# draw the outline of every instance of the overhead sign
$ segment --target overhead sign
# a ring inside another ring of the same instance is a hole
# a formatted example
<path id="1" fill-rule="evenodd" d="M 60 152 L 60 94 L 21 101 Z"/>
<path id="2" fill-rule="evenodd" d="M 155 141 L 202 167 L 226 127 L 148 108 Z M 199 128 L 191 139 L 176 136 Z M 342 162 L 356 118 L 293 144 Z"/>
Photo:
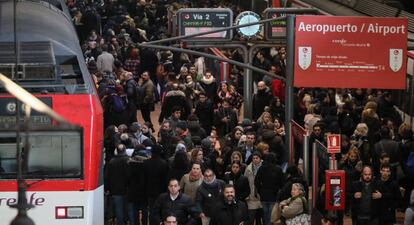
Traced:
<path id="1" fill-rule="evenodd" d="M 178 23 L 179 35 L 190 35 L 205 32 L 211 31 L 232 26 L 233 22 L 233 14 L 231 10 L 227 8 L 184 8 L 177 11 Z M 208 34 L 187 39 L 187 40 L 210 41 L 215 41 L 232 40 L 232 30 L 228 30 L 219 32 Z"/>
<path id="2" fill-rule="evenodd" d="M 296 19 L 294 85 L 298 87 L 323 87 L 346 88 L 370 88 L 393 89 L 405 89 L 407 42 L 407 35 L 408 18 L 350 17 L 318 16 L 312 16 L 298 15 Z"/>
<path id="3" fill-rule="evenodd" d="M 291 14 L 299 14 L 316 15 L 320 13 L 317 9 L 305 8 L 268 8 L 264 11 L 265 19 L 269 19 L 281 17 Z M 274 21 L 268 22 L 264 24 L 264 32 L 266 40 L 276 40 L 285 39 L 286 37 L 286 20 L 278 20 Z"/>
<path id="4" fill-rule="evenodd" d="M 340 153 L 341 147 L 341 138 L 340 134 L 329 134 L 331 135 L 327 135 L 327 147 L 328 153 Z"/>

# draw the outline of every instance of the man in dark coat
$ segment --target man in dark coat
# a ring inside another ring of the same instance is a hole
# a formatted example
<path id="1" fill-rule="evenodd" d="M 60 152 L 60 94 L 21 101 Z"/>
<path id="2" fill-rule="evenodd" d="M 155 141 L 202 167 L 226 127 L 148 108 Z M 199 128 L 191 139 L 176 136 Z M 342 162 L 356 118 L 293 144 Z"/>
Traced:
<path id="1" fill-rule="evenodd" d="M 215 205 L 219 199 L 220 195 L 222 194 L 225 183 L 221 180 L 216 179 L 214 172 L 210 169 L 206 169 L 204 172 L 204 176 L 202 184 L 198 188 L 196 194 L 195 202 L 197 210 L 200 212 L 199 216 L 204 224 L 208 224 L 208 223 L 213 215 Z"/>
<path id="2" fill-rule="evenodd" d="M 373 180 L 372 171 L 371 167 L 365 165 L 362 171 L 361 180 L 357 181 L 352 184 L 351 192 L 349 194 L 353 198 L 352 207 L 352 219 L 355 224 L 360 225 L 378 225 L 379 223 L 380 210 L 382 194 L 380 191 L 380 187 L 379 183 Z"/>
<path id="3" fill-rule="evenodd" d="M 391 139 L 390 129 L 388 127 L 384 126 L 380 129 L 381 140 L 374 145 L 374 150 L 372 158 L 372 162 L 375 175 L 378 171 L 379 173 L 381 163 L 380 159 L 384 152 L 385 153 L 390 157 L 390 162 L 392 174 L 392 178 L 394 179 L 396 178 L 397 168 L 399 164 L 400 154 L 400 145 L 395 141 Z"/>
<path id="4" fill-rule="evenodd" d="M 392 120 L 396 127 L 399 127 L 402 121 L 401 117 L 395 109 L 394 106 L 395 105 L 392 100 L 392 96 L 390 92 L 384 92 L 378 99 L 378 106 L 377 110 L 379 118 L 389 118 Z"/>
<path id="5" fill-rule="evenodd" d="M 270 90 L 266 85 L 264 81 L 260 81 L 257 85 L 257 93 L 253 95 L 253 120 L 256 121 L 261 115 L 264 111 L 266 106 L 270 106 L 270 103 L 273 98 L 272 94 Z"/>
<path id="6" fill-rule="evenodd" d="M 235 197 L 235 188 L 231 185 L 226 185 L 224 189 L 224 196 L 223 201 L 220 202 L 216 208 L 215 212 L 210 224 L 213 225 L 240 225 L 248 222 L 248 211 L 246 205 L 241 201 L 237 201 Z"/>
<path id="7" fill-rule="evenodd" d="M 144 224 L 148 224 L 147 220 L 148 216 L 148 209 L 147 198 L 145 182 L 145 176 L 143 168 L 143 162 L 148 158 L 138 152 L 145 146 L 139 144 L 134 150 L 133 154 L 131 158 L 128 163 L 129 166 L 128 171 L 128 184 L 127 188 L 128 208 L 129 219 L 131 225 Z M 138 210 L 142 210 L 142 216 L 140 221 L 137 221 L 138 215 Z"/>
<path id="8" fill-rule="evenodd" d="M 210 134 L 214 119 L 214 107 L 212 101 L 208 98 L 206 94 L 202 92 L 202 93 L 199 94 L 199 100 L 197 104 L 196 105 L 194 114 L 199 118 L 200 124 L 202 128 L 203 128 L 206 132 L 208 136 Z"/>
<path id="9" fill-rule="evenodd" d="M 127 96 L 128 102 L 127 108 L 129 116 L 128 117 L 128 124 L 132 124 L 133 122 L 137 122 L 137 111 L 138 107 L 137 90 L 137 85 L 138 85 L 134 79 L 133 78 L 133 74 L 130 72 L 126 72 L 126 71 L 122 73 L 120 77 L 121 81 L 124 85 L 124 90 Z"/>
<path id="10" fill-rule="evenodd" d="M 193 224 L 194 218 L 196 218 L 196 213 L 191 199 L 188 195 L 180 193 L 180 188 L 179 181 L 174 178 L 169 181 L 168 188 L 168 192 L 160 195 L 155 202 L 152 210 L 151 217 L 152 225 L 159 225 L 167 215 L 172 213 L 176 215 L 178 225 L 188 225 Z"/>
<path id="11" fill-rule="evenodd" d="M 181 115 L 180 119 L 183 120 L 187 120 L 187 118 L 191 113 L 191 107 L 188 102 L 183 91 L 179 89 L 178 84 L 173 84 L 173 90 L 168 91 L 165 96 L 164 99 L 159 117 L 159 123 L 162 123 L 163 119 L 168 117 L 172 114 L 171 110 L 175 107 L 179 107 L 181 110 Z"/>
<path id="12" fill-rule="evenodd" d="M 120 143 L 117 147 L 117 155 L 109 161 L 108 165 L 107 163 L 105 174 L 106 188 L 110 195 L 114 206 L 114 210 L 115 216 L 117 220 L 117 225 L 124 225 L 124 204 L 125 200 L 124 197 L 127 193 L 127 187 L 128 157 L 126 153 L 126 146 Z"/>
<path id="13" fill-rule="evenodd" d="M 216 98 L 218 87 L 217 83 L 211 71 L 206 71 L 200 82 L 201 87 L 203 88 L 208 98 L 209 99 L 214 102 Z"/>
<path id="14" fill-rule="evenodd" d="M 140 102 L 140 107 L 142 116 L 145 122 L 149 122 L 152 126 L 151 118 L 151 114 L 150 116 L 151 111 L 154 111 L 154 105 L 155 99 L 154 92 L 155 88 L 154 84 L 150 78 L 149 73 L 148 71 L 144 71 L 141 75 L 141 78 L 138 83 L 142 92 L 142 98 Z"/>
<path id="15" fill-rule="evenodd" d="M 380 173 L 381 175 L 379 181 L 380 186 L 382 195 L 381 206 L 380 220 L 380 225 L 392 225 L 396 223 L 396 218 L 395 211 L 397 207 L 398 202 L 400 202 L 402 196 L 401 195 L 398 184 L 395 180 L 391 179 L 391 168 L 389 164 L 384 164 L 381 166 Z"/>
<path id="16" fill-rule="evenodd" d="M 143 167 L 145 176 L 146 191 L 148 198 L 148 203 L 150 210 L 155 200 L 161 193 L 165 192 L 165 187 L 167 186 L 168 164 L 165 160 L 161 158 L 162 147 L 159 145 L 155 145 L 152 149 L 152 157 L 149 159 L 144 161 Z"/>
<path id="17" fill-rule="evenodd" d="M 237 124 L 238 122 L 237 114 L 235 110 L 231 107 L 229 102 L 227 100 L 223 100 L 222 106 L 220 106 L 218 110 L 215 113 L 214 125 L 215 125 L 218 131 L 219 136 L 223 136 L 231 132 Z"/>
<path id="18" fill-rule="evenodd" d="M 272 209 L 274 205 L 277 200 L 277 196 L 279 191 L 284 185 L 284 176 L 281 167 L 276 164 L 276 155 L 272 152 L 268 154 L 267 159 L 263 165 L 259 169 L 255 178 L 255 185 L 261 201 L 264 212 L 264 224 L 270 224 L 270 218 Z"/>

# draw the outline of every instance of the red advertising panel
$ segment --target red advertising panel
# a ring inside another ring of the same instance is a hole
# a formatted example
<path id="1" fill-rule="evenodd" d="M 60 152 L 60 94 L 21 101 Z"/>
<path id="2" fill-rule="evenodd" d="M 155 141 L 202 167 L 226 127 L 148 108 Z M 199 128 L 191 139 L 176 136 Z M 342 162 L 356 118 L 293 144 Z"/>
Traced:
<path id="1" fill-rule="evenodd" d="M 341 136 L 338 134 L 329 134 L 331 135 L 327 135 L 327 147 L 328 153 L 332 153 L 332 154 L 336 153 L 340 153 L 341 147 Z"/>
<path id="2" fill-rule="evenodd" d="M 345 208 L 345 186 L 346 188 L 345 171 L 343 170 L 328 170 L 326 171 L 325 172 L 325 186 L 326 190 L 325 195 L 325 209 L 328 210 L 344 210 Z"/>
<path id="3" fill-rule="evenodd" d="M 348 17 L 297 15 L 296 20 L 294 85 L 298 87 L 325 87 L 348 88 L 371 88 L 394 89 L 405 89 L 407 42 L 407 32 L 408 20 L 404 18 Z"/>

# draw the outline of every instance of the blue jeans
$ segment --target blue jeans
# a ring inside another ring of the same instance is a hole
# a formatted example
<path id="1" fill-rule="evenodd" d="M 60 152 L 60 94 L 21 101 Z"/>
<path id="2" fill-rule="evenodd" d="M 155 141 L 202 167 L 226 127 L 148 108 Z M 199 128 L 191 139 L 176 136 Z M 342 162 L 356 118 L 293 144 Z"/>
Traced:
<path id="1" fill-rule="evenodd" d="M 124 196 L 122 195 L 114 195 L 112 196 L 113 206 L 113 211 L 115 215 L 117 221 L 117 225 L 125 225 L 124 220 Z"/>
<path id="2" fill-rule="evenodd" d="M 263 201 L 261 202 L 263 209 L 263 215 L 264 221 L 264 225 L 272 225 L 271 220 L 271 214 L 273 207 L 275 203 L 276 202 L 263 202 Z"/>
<path id="3" fill-rule="evenodd" d="M 129 217 L 130 225 L 147 225 L 148 223 L 148 206 L 146 203 L 142 202 L 129 202 L 128 205 L 128 213 Z M 138 210 L 141 210 L 142 212 L 142 217 L 140 221 L 137 220 L 138 216 Z"/>

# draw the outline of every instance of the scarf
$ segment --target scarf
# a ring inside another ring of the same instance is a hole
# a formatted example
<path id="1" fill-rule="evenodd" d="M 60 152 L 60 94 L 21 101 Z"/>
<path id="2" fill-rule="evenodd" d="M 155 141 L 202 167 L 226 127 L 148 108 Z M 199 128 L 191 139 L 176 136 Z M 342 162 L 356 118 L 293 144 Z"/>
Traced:
<path id="1" fill-rule="evenodd" d="M 210 182 L 205 181 L 207 180 L 203 180 L 203 183 L 208 187 L 213 187 L 217 185 L 218 185 L 218 183 L 216 179 L 216 178 L 215 174 L 214 177 L 212 181 Z"/>
<path id="2" fill-rule="evenodd" d="M 192 182 L 198 181 L 198 180 L 202 178 L 202 173 L 198 173 L 198 174 L 193 173 L 193 171 L 190 171 L 189 176 L 189 181 Z"/>
<path id="3" fill-rule="evenodd" d="M 212 84 L 215 80 L 216 79 L 212 76 L 209 78 L 207 78 L 203 76 L 201 80 L 204 84 L 208 85 Z"/>

